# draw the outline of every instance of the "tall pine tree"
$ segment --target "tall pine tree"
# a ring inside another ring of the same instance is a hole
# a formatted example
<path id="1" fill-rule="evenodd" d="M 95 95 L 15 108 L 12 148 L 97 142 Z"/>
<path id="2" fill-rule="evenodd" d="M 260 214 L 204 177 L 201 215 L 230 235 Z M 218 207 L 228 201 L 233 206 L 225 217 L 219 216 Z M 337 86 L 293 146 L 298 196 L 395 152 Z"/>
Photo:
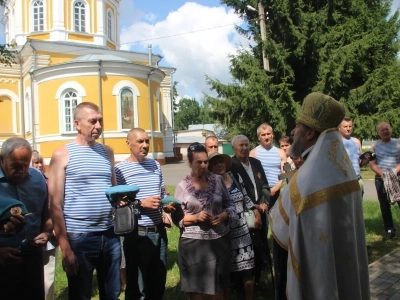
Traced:
<path id="1" fill-rule="evenodd" d="M 354 118 L 356 125 L 355 135 L 361 138 L 373 138 L 376 134 L 375 126 L 382 120 L 392 123 L 396 134 L 400 134 L 397 128 L 400 123 L 399 115 L 400 87 L 398 80 L 400 74 L 397 55 L 400 48 L 398 37 L 400 25 L 398 12 L 389 17 L 391 0 L 261 0 L 268 15 L 267 24 L 267 40 L 263 43 L 260 34 L 258 13 L 248 10 L 247 4 L 257 8 L 258 0 L 222 0 L 221 2 L 232 8 L 246 21 L 247 27 L 238 28 L 239 32 L 255 42 L 255 45 L 240 49 L 237 54 L 230 57 L 231 65 L 230 71 L 233 78 L 233 84 L 223 84 L 216 79 L 205 77 L 211 88 L 217 92 L 217 97 L 208 97 L 207 101 L 211 104 L 214 117 L 227 127 L 230 135 L 241 133 L 254 140 L 257 126 L 261 123 L 268 122 L 273 126 L 277 136 L 290 133 L 301 103 L 305 96 L 312 91 L 322 91 L 345 104 L 349 116 Z M 263 47 L 269 60 L 271 71 L 264 71 L 262 64 L 262 51 Z"/>

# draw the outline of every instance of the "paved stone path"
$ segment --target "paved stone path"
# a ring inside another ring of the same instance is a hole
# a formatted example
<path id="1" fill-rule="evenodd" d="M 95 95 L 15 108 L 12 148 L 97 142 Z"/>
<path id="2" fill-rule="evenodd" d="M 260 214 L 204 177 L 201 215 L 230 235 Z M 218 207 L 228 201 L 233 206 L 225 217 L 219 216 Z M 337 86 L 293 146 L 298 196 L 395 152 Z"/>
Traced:
<path id="1" fill-rule="evenodd" d="M 371 300 L 400 300 L 400 248 L 399 248 L 382 257 L 369 265 L 370 288 L 371 290 Z"/>

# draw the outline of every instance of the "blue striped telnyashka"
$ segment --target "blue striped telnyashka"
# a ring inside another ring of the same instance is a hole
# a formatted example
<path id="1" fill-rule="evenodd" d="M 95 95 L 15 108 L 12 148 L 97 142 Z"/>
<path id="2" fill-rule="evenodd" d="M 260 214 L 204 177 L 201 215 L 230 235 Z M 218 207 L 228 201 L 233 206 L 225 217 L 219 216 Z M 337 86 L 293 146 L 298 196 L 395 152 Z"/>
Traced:
<path id="1" fill-rule="evenodd" d="M 112 213 L 112 208 L 105 194 L 105 190 L 111 186 L 112 170 L 110 161 L 103 145 L 97 143 L 92 146 L 83 146 L 73 142 L 66 145 L 68 150 L 69 160 L 66 168 L 65 175 L 64 216 L 66 224 L 67 232 L 75 232 L 79 233 L 84 232 L 104 231 L 113 226 Z"/>
<path id="2" fill-rule="evenodd" d="M 377 141 L 374 148 L 374 151 L 376 155 L 377 165 L 384 171 L 391 170 L 389 169 L 393 169 L 397 166 L 396 165 L 400 163 L 400 156 L 399 141 L 396 139 L 390 139 L 392 140 L 388 143 L 382 143 L 381 141 Z"/>
<path id="3" fill-rule="evenodd" d="M 281 158 L 278 151 L 276 147 L 274 146 L 268 150 L 261 146 L 257 146 L 257 158 L 261 163 L 268 181 L 270 187 L 274 187 L 279 181 L 279 176 L 281 173 Z"/>
<path id="4" fill-rule="evenodd" d="M 137 195 L 137 199 L 143 200 L 150 196 L 160 196 L 162 199 L 165 195 L 165 186 L 159 163 L 152 159 L 146 158 L 144 162 L 133 162 L 125 160 L 119 163 L 115 166 L 116 176 L 118 185 L 122 185 L 126 184 L 131 185 L 137 185 L 140 189 Z M 141 208 L 140 212 L 141 216 L 137 223 L 141 226 L 151 226 L 156 225 L 162 222 L 161 209 L 151 209 Z M 161 188 L 161 196 L 160 194 L 160 186 Z"/>

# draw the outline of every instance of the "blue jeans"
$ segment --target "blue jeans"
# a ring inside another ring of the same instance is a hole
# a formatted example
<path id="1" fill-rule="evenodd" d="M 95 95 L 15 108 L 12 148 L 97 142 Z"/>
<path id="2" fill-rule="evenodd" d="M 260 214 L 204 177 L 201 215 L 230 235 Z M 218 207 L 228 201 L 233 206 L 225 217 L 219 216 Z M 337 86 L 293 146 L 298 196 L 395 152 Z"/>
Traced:
<path id="1" fill-rule="evenodd" d="M 77 258 L 79 267 L 77 276 L 71 276 L 67 275 L 68 281 L 68 295 L 70 300 L 90 300 L 92 292 L 92 281 L 94 268 L 96 268 L 99 293 L 99 299 L 117 300 L 120 293 L 120 272 L 121 250 L 119 237 L 115 235 L 112 227 L 106 231 L 81 233 L 68 233 L 68 237 L 71 248 Z"/>
<path id="2" fill-rule="evenodd" d="M 166 277 L 166 261 L 167 237 L 165 229 L 163 225 L 158 225 L 158 232 L 143 231 L 139 230 L 138 234 L 132 234 L 124 237 L 124 251 L 126 262 L 126 268 L 127 284 L 125 292 L 125 300 L 162 300 L 165 289 Z"/>

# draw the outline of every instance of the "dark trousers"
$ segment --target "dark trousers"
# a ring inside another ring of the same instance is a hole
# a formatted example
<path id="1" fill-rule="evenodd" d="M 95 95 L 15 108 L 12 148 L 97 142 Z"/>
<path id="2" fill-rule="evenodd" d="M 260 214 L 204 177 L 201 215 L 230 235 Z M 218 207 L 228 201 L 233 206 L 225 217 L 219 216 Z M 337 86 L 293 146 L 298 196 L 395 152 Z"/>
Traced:
<path id="1" fill-rule="evenodd" d="M 106 231 L 79 233 L 68 233 L 68 237 L 71 248 L 77 258 L 79 266 L 77 275 L 73 276 L 67 275 L 68 281 L 68 297 L 72 300 L 90 300 L 92 292 L 92 281 L 94 268 L 96 269 L 97 275 L 99 294 L 99 299 L 113 300 L 117 300 L 120 293 L 120 275 L 121 253 L 120 239 L 115 234 L 112 227 Z"/>
<path id="2" fill-rule="evenodd" d="M 379 202 L 382 217 L 385 231 L 391 230 L 396 231 L 395 227 L 394 227 L 391 209 L 391 205 L 388 198 L 384 185 L 382 178 L 376 178 L 375 181 L 375 185 Z M 400 206 L 399 202 L 396 203 Z"/>
<path id="3" fill-rule="evenodd" d="M 273 239 L 273 255 L 275 279 L 274 283 L 276 284 L 274 288 L 275 292 L 275 300 L 286 300 L 286 292 L 287 272 L 287 268 L 288 252 L 284 249 Z"/>
<path id="4" fill-rule="evenodd" d="M 27 299 L 32 300 L 44 300 L 45 298 L 44 294 L 43 259 L 43 248 L 37 248 L 33 250 L 31 255 L 24 256 L 24 261 L 20 264 L 16 264 L 5 266 L 4 265 L 0 267 L 0 299 L 19 300 L 23 300 Z"/>
<path id="5" fill-rule="evenodd" d="M 126 270 L 127 284 L 125 292 L 125 300 L 162 300 L 165 289 L 166 277 L 166 260 L 167 238 L 166 232 L 163 225 L 158 225 L 157 232 L 145 231 L 139 230 L 138 234 L 125 235 L 123 247 L 126 261 Z"/>

